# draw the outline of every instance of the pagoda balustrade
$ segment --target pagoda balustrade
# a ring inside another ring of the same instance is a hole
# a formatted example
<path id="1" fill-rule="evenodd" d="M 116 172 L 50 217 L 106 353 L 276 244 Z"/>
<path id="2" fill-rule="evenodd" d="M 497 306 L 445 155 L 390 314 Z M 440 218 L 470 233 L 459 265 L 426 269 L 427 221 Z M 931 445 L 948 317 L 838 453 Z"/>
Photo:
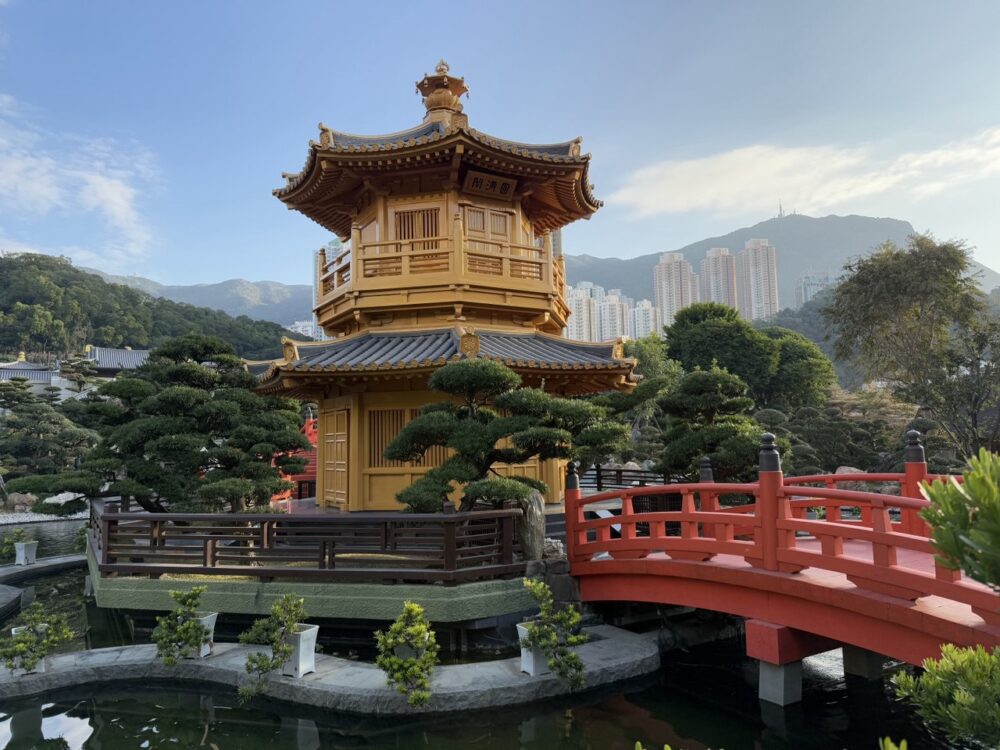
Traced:
<path id="1" fill-rule="evenodd" d="M 415 239 L 378 241 L 359 244 L 356 252 L 350 246 L 328 260 L 321 252 L 319 273 L 321 282 L 317 304 L 330 302 L 350 292 L 451 283 L 487 284 L 496 288 L 558 294 L 560 308 L 564 308 L 565 273 L 563 258 L 553 258 L 550 248 L 525 244 L 464 236 L 457 243 L 451 235 Z"/>

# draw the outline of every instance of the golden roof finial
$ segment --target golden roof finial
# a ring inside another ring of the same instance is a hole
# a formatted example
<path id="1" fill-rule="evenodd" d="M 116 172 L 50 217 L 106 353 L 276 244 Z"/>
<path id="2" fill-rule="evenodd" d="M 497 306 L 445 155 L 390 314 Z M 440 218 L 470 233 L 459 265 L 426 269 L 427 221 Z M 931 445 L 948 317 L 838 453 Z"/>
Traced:
<path id="1" fill-rule="evenodd" d="M 417 90 L 423 97 L 424 104 L 428 112 L 439 111 L 458 113 L 462 111 L 461 97 L 469 92 L 463 78 L 450 75 L 450 66 L 442 59 L 435 68 L 435 74 L 431 75 L 427 74 L 416 85 Z"/>

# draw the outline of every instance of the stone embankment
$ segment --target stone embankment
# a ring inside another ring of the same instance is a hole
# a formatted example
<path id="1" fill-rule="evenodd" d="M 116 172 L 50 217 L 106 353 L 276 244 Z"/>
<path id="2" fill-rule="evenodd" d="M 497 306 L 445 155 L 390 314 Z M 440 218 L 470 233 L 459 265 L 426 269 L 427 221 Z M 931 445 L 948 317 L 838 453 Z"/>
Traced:
<path id="1" fill-rule="evenodd" d="M 273 675 L 266 682 L 264 694 L 270 698 L 354 714 L 379 715 L 440 713 L 528 703 L 567 694 L 570 689 L 552 674 L 531 677 L 521 672 L 519 658 L 437 667 L 432 680 L 432 698 L 425 707 L 411 708 L 403 695 L 386 686 L 384 673 L 372 664 L 316 654 L 316 672 L 299 679 Z M 203 659 L 182 660 L 176 667 L 167 667 L 157 660 L 153 644 L 93 650 L 49 657 L 45 672 L 14 677 L 5 669 L 0 675 L 0 701 L 33 696 L 53 690 L 105 683 L 188 681 L 234 687 L 247 678 L 244 666 L 247 654 L 261 647 L 217 643 L 213 654 Z M 585 665 L 586 689 L 639 677 L 656 671 L 661 663 L 655 635 L 641 635 L 604 625 L 585 629 L 592 639 L 576 649 Z"/>

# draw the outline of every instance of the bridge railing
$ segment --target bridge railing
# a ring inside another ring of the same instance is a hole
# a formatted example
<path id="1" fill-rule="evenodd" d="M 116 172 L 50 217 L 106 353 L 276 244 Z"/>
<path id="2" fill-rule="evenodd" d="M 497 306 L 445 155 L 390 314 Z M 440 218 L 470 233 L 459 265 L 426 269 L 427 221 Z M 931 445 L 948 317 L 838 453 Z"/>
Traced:
<path id="1" fill-rule="evenodd" d="M 705 563 L 721 556 L 735 556 L 756 569 L 794 574 L 808 568 L 841 573 L 859 588 L 913 601 L 926 596 L 939 596 L 968 605 L 986 622 L 1000 626 L 1000 599 L 995 592 L 940 564 L 926 524 L 917 514 L 929 503 L 919 495 L 920 482 L 929 478 L 920 444 L 908 446 L 907 470 L 901 474 L 827 475 L 784 478 L 773 436 L 765 435 L 758 482 L 739 484 L 705 482 L 629 488 L 580 497 L 579 491 L 568 488 L 566 507 L 567 552 L 575 575 L 599 574 L 608 561 L 641 560 L 643 567 L 673 561 Z M 860 481 L 898 482 L 900 495 L 837 488 L 837 484 Z M 726 505 L 730 498 L 741 498 L 744 504 Z M 651 503 L 654 497 L 668 502 Z M 718 560 L 733 563 L 733 557 Z"/>

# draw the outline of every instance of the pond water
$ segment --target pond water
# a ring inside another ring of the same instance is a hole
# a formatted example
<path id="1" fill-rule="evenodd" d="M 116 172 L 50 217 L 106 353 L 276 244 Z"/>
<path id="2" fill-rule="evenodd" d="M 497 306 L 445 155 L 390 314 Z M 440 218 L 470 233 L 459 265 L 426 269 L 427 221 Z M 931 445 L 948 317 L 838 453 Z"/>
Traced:
<path id="1" fill-rule="evenodd" d="M 490 750 L 633 750 L 636 740 L 658 750 L 667 742 L 675 750 L 794 748 L 798 750 L 875 749 L 878 736 L 907 737 L 911 749 L 955 747 L 932 737 L 904 707 L 892 700 L 886 685 L 843 679 L 838 656 L 833 652 L 808 659 L 804 703 L 786 710 L 762 710 L 751 685 L 753 668 L 742 656 L 738 642 L 703 647 L 669 657 L 659 675 L 641 682 L 536 705 L 421 719 L 369 719 L 263 701 L 242 708 L 232 693 L 190 687 L 119 685 L 81 689 L 0 707 L 0 749 L 59 748 L 66 750 L 154 750 L 158 748 L 201 748 L 221 750 L 364 748 L 371 750 L 463 749 Z"/>
<path id="2" fill-rule="evenodd" d="M 7 534 L 15 528 L 23 529 L 28 540 L 37 540 L 39 544 L 37 554 L 38 558 L 77 553 L 76 544 L 78 531 L 85 524 L 85 520 L 77 519 L 75 520 L 49 521 L 44 522 L 6 525 L 0 526 L 0 536 Z"/>

